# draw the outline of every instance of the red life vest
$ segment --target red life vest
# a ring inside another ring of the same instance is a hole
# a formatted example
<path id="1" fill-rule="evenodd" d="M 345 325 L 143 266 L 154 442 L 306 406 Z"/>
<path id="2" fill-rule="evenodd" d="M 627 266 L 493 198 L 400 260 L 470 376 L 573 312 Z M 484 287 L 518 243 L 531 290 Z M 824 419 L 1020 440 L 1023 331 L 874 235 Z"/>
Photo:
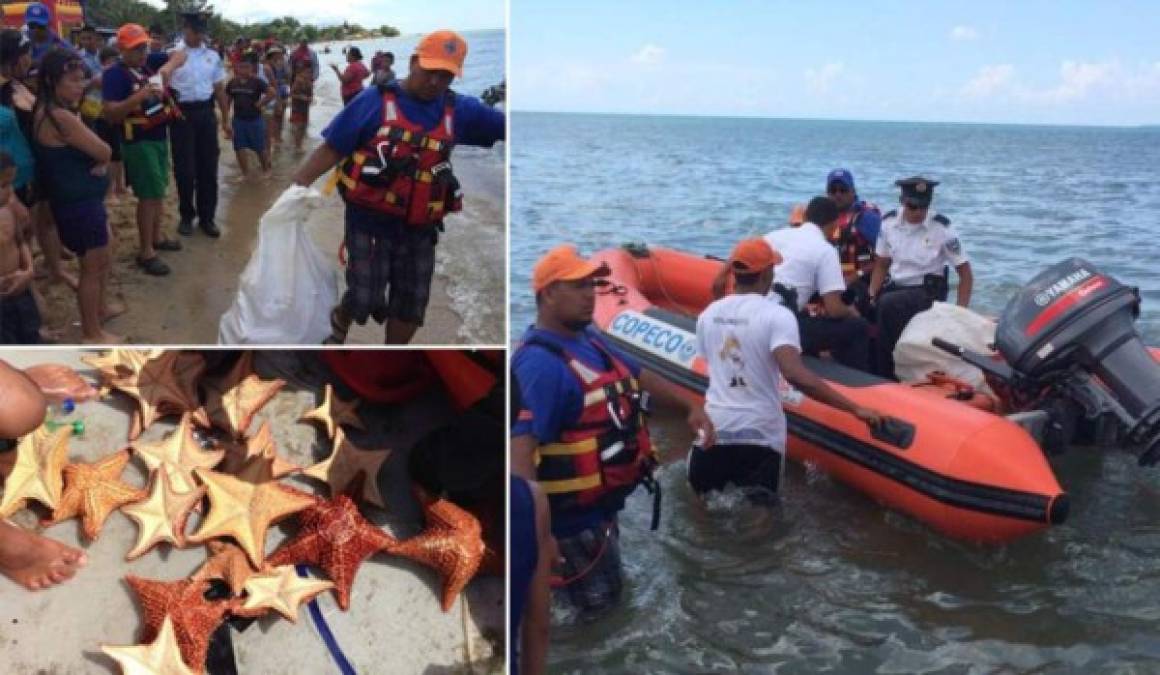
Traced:
<path id="1" fill-rule="evenodd" d="M 579 382 L 583 397 L 583 407 L 578 419 L 560 432 L 557 442 L 540 445 L 537 450 L 537 480 L 548 495 L 553 512 L 599 508 L 615 511 L 623 507 L 624 500 L 642 482 L 652 491 L 656 489 L 651 473 L 658 463 L 645 423 L 641 389 L 629 369 L 596 340 L 592 342 L 605 361 L 605 369 L 598 372 L 557 345 L 532 337 L 524 344 L 542 347 L 562 358 Z M 654 505 L 654 521 L 657 516 L 658 505 Z"/>
<path id="2" fill-rule="evenodd" d="M 174 120 L 182 119 L 181 113 L 169 92 L 164 90 L 159 100 L 152 104 L 148 100 L 127 116 L 123 122 L 125 140 L 130 142 L 134 140 L 135 133 L 147 131 L 164 125 Z M 149 76 L 138 70 L 120 63 L 132 79 L 135 93 L 141 88 L 149 86 Z M 151 105 L 150 109 L 146 109 L 147 105 Z"/>
<path id="3" fill-rule="evenodd" d="M 843 275 L 850 275 L 859 269 L 868 274 L 872 269 L 874 247 L 858 228 L 858 219 L 867 211 L 879 212 L 878 208 L 872 204 L 863 202 L 859 208 L 842 212 L 838 220 L 838 225 L 835 229 L 831 238 L 831 243 L 838 251 Z"/>
<path id="4" fill-rule="evenodd" d="M 450 159 L 454 143 L 454 119 L 455 93 L 447 91 L 442 121 L 429 132 L 406 118 L 398 101 L 399 86 L 393 84 L 383 87 L 383 124 L 370 141 L 341 162 L 336 169 L 339 188 L 347 201 L 374 210 L 402 219 L 411 226 L 427 226 L 441 223 L 447 213 L 459 211 L 462 207 L 462 191 L 452 171 Z"/>

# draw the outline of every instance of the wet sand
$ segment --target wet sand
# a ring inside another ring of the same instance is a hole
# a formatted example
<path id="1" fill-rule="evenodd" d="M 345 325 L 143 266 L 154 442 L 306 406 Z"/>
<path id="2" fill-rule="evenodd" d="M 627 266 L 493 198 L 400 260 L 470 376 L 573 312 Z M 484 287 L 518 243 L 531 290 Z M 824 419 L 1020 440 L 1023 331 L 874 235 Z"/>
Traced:
<path id="1" fill-rule="evenodd" d="M 173 271 L 166 277 L 151 277 L 136 267 L 137 238 L 135 216 L 136 200 L 131 194 L 107 202 L 110 223 L 115 233 L 111 292 L 125 302 L 129 311 L 106 324 L 107 330 L 136 344 L 217 344 L 220 318 L 234 302 L 240 276 L 256 243 L 258 219 L 290 184 L 290 176 L 318 139 L 307 139 L 301 152 L 294 150 L 291 143 L 275 148 L 272 174 L 264 177 L 252 168 L 250 177 L 242 177 L 230 144 L 223 137 L 219 176 L 218 224 L 223 235 L 215 241 L 196 229 L 193 237 L 179 237 L 175 230 L 179 219 L 176 186 L 172 182 L 166 198 L 163 223 L 168 237 L 179 239 L 185 248 L 178 252 L 160 252 Z M 436 270 L 426 322 L 414 339 L 414 345 L 479 342 L 462 335 L 463 320 L 453 309 L 446 278 Z M 58 334 L 60 344 L 79 344 L 81 337 L 75 294 L 63 284 L 48 285 L 41 281 L 38 285 L 47 300 L 42 317 L 45 328 Z M 382 344 L 383 326 L 370 324 L 352 327 L 347 344 Z M 342 239 L 342 202 L 336 193 L 329 198 L 333 201 L 334 234 L 331 251 L 337 268 L 337 251 Z M 77 262 L 67 262 L 66 267 L 77 273 Z M 328 314 L 330 307 L 318 309 Z"/>

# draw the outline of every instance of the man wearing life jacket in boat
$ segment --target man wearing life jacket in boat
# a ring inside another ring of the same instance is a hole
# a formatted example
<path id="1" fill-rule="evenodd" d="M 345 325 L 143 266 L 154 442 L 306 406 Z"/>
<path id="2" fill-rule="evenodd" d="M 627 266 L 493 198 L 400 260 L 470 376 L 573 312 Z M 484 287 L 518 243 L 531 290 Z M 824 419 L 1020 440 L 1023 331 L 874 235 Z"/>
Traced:
<path id="1" fill-rule="evenodd" d="M 971 266 L 958 234 L 948 217 L 930 210 L 934 187 L 940 183 L 917 176 L 896 181 L 895 185 L 901 188 L 901 213 L 893 209 L 884 216 L 875 251 L 877 258 L 869 288 L 870 301 L 876 305 L 878 330 L 876 371 L 881 376 L 895 379 L 893 350 L 910 319 L 917 314 L 930 308 L 934 301 L 946 301 L 948 294 L 948 266 L 953 267 L 958 275 L 957 304 L 966 308 L 969 304 L 973 283 Z"/>
<path id="2" fill-rule="evenodd" d="M 859 407 L 831 388 L 802 364 L 798 325 L 792 310 L 767 299 L 782 257 L 764 238 L 751 238 L 736 244 L 725 267 L 733 279 L 733 293 L 712 302 L 698 317 L 696 332 L 698 351 L 708 364 L 709 384 L 706 394 L 706 409 L 717 433 L 717 445 L 709 449 L 694 445 L 688 460 L 688 481 L 696 493 L 703 494 L 731 485 L 763 489 L 751 496 L 767 501 L 776 497 L 785 461 L 787 426 L 780 398 L 779 378 L 783 376 L 791 384 L 818 401 L 852 414 L 871 425 L 879 425 L 882 415 L 871 409 Z M 817 232 L 819 244 L 834 253 Z"/>
<path id="3" fill-rule="evenodd" d="M 364 90 L 345 107 L 323 132 L 324 141 L 300 166 L 293 179 L 297 185 L 308 186 L 337 163 L 334 178 L 346 203 L 345 234 L 347 291 L 331 315 L 332 331 L 327 343 L 343 343 L 352 320 L 364 325 L 369 317 L 384 323 L 387 344 L 407 344 L 423 322 L 434 269 L 434 251 L 446 214 L 461 210 L 463 196 L 449 160 L 456 143 L 488 147 L 505 138 L 505 117 L 476 98 L 460 95 L 448 89 L 453 79 L 461 75 L 468 44 L 453 31 L 440 30 L 423 37 L 411 58 L 409 74 L 404 80 Z"/>
<path id="4" fill-rule="evenodd" d="M 788 309 L 796 315 L 799 325 L 802 352 L 814 356 L 827 350 L 835 360 L 849 367 L 864 371 L 870 370 L 869 325 L 853 306 L 842 301 L 847 287 L 843 278 L 837 252 L 828 244 L 839 225 L 839 212 L 835 202 L 822 195 L 811 200 L 806 208 L 804 222 L 796 227 L 786 227 L 767 234 L 765 240 L 779 253 L 782 260 L 775 271 L 778 280 L 773 289 Z M 719 274 L 714 288 L 723 289 L 730 272 L 729 266 L 725 264 Z M 824 312 L 815 314 L 813 310 L 819 305 Z"/>
<path id="5" fill-rule="evenodd" d="M 608 345 L 592 327 L 596 284 L 610 269 L 584 260 L 573 245 L 561 245 L 548 252 L 533 268 L 533 285 L 537 306 L 537 323 L 526 331 L 512 360 L 526 410 L 512 429 L 512 472 L 538 483 L 549 497 L 552 531 L 558 542 L 562 562 L 554 581 L 556 600 L 587 619 L 612 606 L 621 594 L 622 583 L 617 515 L 636 486 L 643 484 L 654 494 L 653 528 L 659 517 L 659 487 L 651 475 L 658 462 L 645 419 L 648 392 L 687 408 L 689 426 L 712 446 L 715 434 L 701 403 Z"/>
<path id="6" fill-rule="evenodd" d="M 881 213 L 877 206 L 858 198 L 852 173 L 839 167 L 828 174 L 826 188 L 827 196 L 835 202 L 840 213 L 836 229 L 826 237 L 838 251 L 843 276 L 847 285 L 847 291 L 843 301 L 855 306 L 863 315 L 869 315 L 868 287 L 873 268 L 874 250 L 881 226 Z"/>

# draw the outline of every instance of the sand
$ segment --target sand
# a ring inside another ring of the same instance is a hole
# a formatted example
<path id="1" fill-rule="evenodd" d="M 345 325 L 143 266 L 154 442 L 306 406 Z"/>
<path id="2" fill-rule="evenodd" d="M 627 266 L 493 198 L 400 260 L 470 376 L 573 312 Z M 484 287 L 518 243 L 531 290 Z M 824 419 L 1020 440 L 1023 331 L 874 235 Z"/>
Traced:
<path id="1" fill-rule="evenodd" d="M 504 671 L 504 587 L 501 579 L 477 577 L 449 613 L 440 611 L 437 576 L 431 571 L 407 560 L 379 554 L 363 564 L 356 579 L 349 612 L 340 612 L 330 596 L 320 598 L 319 605 L 344 652 L 359 673 L 488 673 Z M 122 579 L 127 573 L 168 581 L 188 576 L 204 559 L 204 547 L 176 550 L 165 545 L 130 563 L 123 560 L 136 538 L 136 525 L 122 513 L 112 513 L 95 543 L 85 545 L 90 563 L 68 584 L 33 594 L 0 577 L 0 654 L 4 655 L 3 673 L 116 673 L 113 662 L 98 650 L 100 644 L 134 644 L 140 620 L 134 597 Z M 357 440 L 363 448 L 393 448 L 379 481 L 389 509 L 363 508 L 366 516 L 398 536 L 407 537 L 419 532 L 420 513 L 408 490 L 406 459 L 412 444 L 451 415 L 440 393 L 435 392 L 410 404 L 360 409 L 371 431 Z M 315 426 L 296 422 L 301 413 L 315 406 L 322 382 L 332 379 L 315 351 L 259 353 L 254 366 L 265 377 L 283 377 L 291 383 L 258 415 L 271 423 L 279 453 L 298 464 L 311 463 L 329 448 Z M 239 672 L 265 674 L 338 672 L 304 606 L 295 625 L 280 618 L 265 618 L 231 634 Z M 124 446 L 128 427 L 128 399 L 117 393 L 107 400 L 80 404 L 77 414 L 86 421 L 86 435 L 70 442 L 70 458 L 87 462 Z M 22 350 L 6 352 L 1 357 L 19 367 L 49 361 L 68 363 L 91 376 L 75 351 Z M 44 529 L 44 535 L 78 547 L 79 521 L 72 520 Z M 144 485 L 144 466 L 134 458 L 123 479 L 136 486 Z M 266 550 L 271 552 L 294 528 L 286 524 L 271 529 Z M 143 440 L 158 439 L 172 428 L 176 418 L 168 418 L 146 431 Z M 33 512 L 24 510 L 13 519 L 21 525 L 38 529 Z M 289 478 L 294 487 L 325 493 L 314 481 Z M 187 532 L 198 526 L 198 515 L 193 515 Z"/>

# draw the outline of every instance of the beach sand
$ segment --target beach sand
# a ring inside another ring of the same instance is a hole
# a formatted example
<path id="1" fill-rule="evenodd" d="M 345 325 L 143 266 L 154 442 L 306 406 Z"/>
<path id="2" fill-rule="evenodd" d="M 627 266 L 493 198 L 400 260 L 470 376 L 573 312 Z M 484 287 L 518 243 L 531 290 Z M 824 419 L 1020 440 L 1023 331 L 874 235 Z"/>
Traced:
<path id="1" fill-rule="evenodd" d="M 168 236 L 182 241 L 183 251 L 160 253 L 173 271 L 166 277 L 151 277 L 135 266 L 137 234 L 135 216 L 136 200 L 131 194 L 107 202 L 110 222 L 116 236 L 110 288 L 114 296 L 122 298 L 129 310 L 106 325 L 107 330 L 136 344 L 217 344 L 219 320 L 234 301 L 240 276 L 255 245 L 259 218 L 290 184 L 290 176 L 318 139 L 307 139 L 303 152 L 296 151 L 289 142 L 275 149 L 272 175 L 266 177 L 255 171 L 248 178 L 241 175 L 231 146 L 223 137 L 219 176 L 218 224 L 223 233 L 220 239 L 211 239 L 195 228 L 194 237 L 177 236 L 178 211 L 176 186 L 172 182 L 166 198 L 163 225 Z M 483 343 L 463 333 L 463 318 L 454 311 L 448 289 L 448 279 L 437 270 L 425 324 L 415 336 L 414 345 Z M 63 284 L 49 285 L 41 281 L 37 284 L 45 297 L 44 326 L 58 335 L 59 344 L 79 344 L 81 336 L 75 294 Z M 370 323 L 352 327 L 347 344 L 382 344 L 384 327 Z M 343 236 L 342 200 L 333 193 L 333 235 L 326 250 L 338 266 L 337 252 Z M 75 273 L 77 262 L 64 263 Z M 447 252 L 437 251 L 437 260 Z M 329 314 L 329 306 L 318 310 Z"/>
<path id="2" fill-rule="evenodd" d="M 0 577 L 0 649 L 6 674 L 117 672 L 112 660 L 99 651 L 99 644 L 126 645 L 135 643 L 141 614 L 133 594 L 122 579 L 129 573 L 150 579 L 175 580 L 191 574 L 206 557 L 202 546 L 174 550 L 166 544 L 129 563 L 123 559 L 137 538 L 137 526 L 122 513 L 111 513 L 96 542 L 81 545 L 79 521 L 71 520 L 45 529 L 38 525 L 33 511 L 23 510 L 12 519 L 22 526 L 43 531 L 46 536 L 86 550 L 90 562 L 67 584 L 32 594 Z M 504 672 L 504 582 L 498 577 L 476 577 L 448 614 L 440 610 L 438 577 L 433 571 L 399 557 L 375 555 L 360 566 L 347 612 L 339 611 L 330 593 L 319 597 L 319 606 L 342 651 L 359 673 L 495 673 Z M 363 448 L 392 448 L 378 483 L 389 508 L 385 511 L 370 506 L 362 511 L 371 520 L 404 539 L 420 532 L 421 515 L 410 493 L 406 468 L 409 451 L 418 439 L 450 418 L 450 408 L 438 391 L 408 403 L 390 406 L 363 405 L 359 411 L 370 432 L 352 432 L 352 438 Z M 300 465 L 316 462 L 329 448 L 317 426 L 298 422 L 299 415 L 316 405 L 322 383 L 334 379 L 315 351 L 269 351 L 256 354 L 254 367 L 264 378 L 281 377 L 290 382 L 259 414 L 252 428 L 268 420 L 279 454 Z M 239 672 L 262 674 L 339 672 L 305 606 L 300 609 L 297 624 L 279 618 L 262 618 L 240 631 L 236 624 L 230 632 Z M 91 461 L 126 445 L 129 419 L 129 398 L 116 393 L 107 399 L 79 404 L 76 415 L 86 422 L 85 436 L 73 438 L 69 446 L 71 461 Z M 19 368 L 46 361 L 65 363 L 94 378 L 93 371 L 79 362 L 80 351 L 21 350 L 5 352 L 3 358 Z M 289 521 L 270 529 L 266 549 L 269 553 L 297 528 Z M 172 429 L 177 419 L 169 416 L 143 433 L 143 440 L 157 440 Z M 133 459 L 122 480 L 135 486 L 144 485 L 143 465 Z M 327 490 L 311 480 L 292 477 L 284 480 L 293 486 L 325 495 Z M 201 516 L 193 515 L 186 532 L 194 532 Z M 352 396 L 338 383 L 341 397 Z"/>

